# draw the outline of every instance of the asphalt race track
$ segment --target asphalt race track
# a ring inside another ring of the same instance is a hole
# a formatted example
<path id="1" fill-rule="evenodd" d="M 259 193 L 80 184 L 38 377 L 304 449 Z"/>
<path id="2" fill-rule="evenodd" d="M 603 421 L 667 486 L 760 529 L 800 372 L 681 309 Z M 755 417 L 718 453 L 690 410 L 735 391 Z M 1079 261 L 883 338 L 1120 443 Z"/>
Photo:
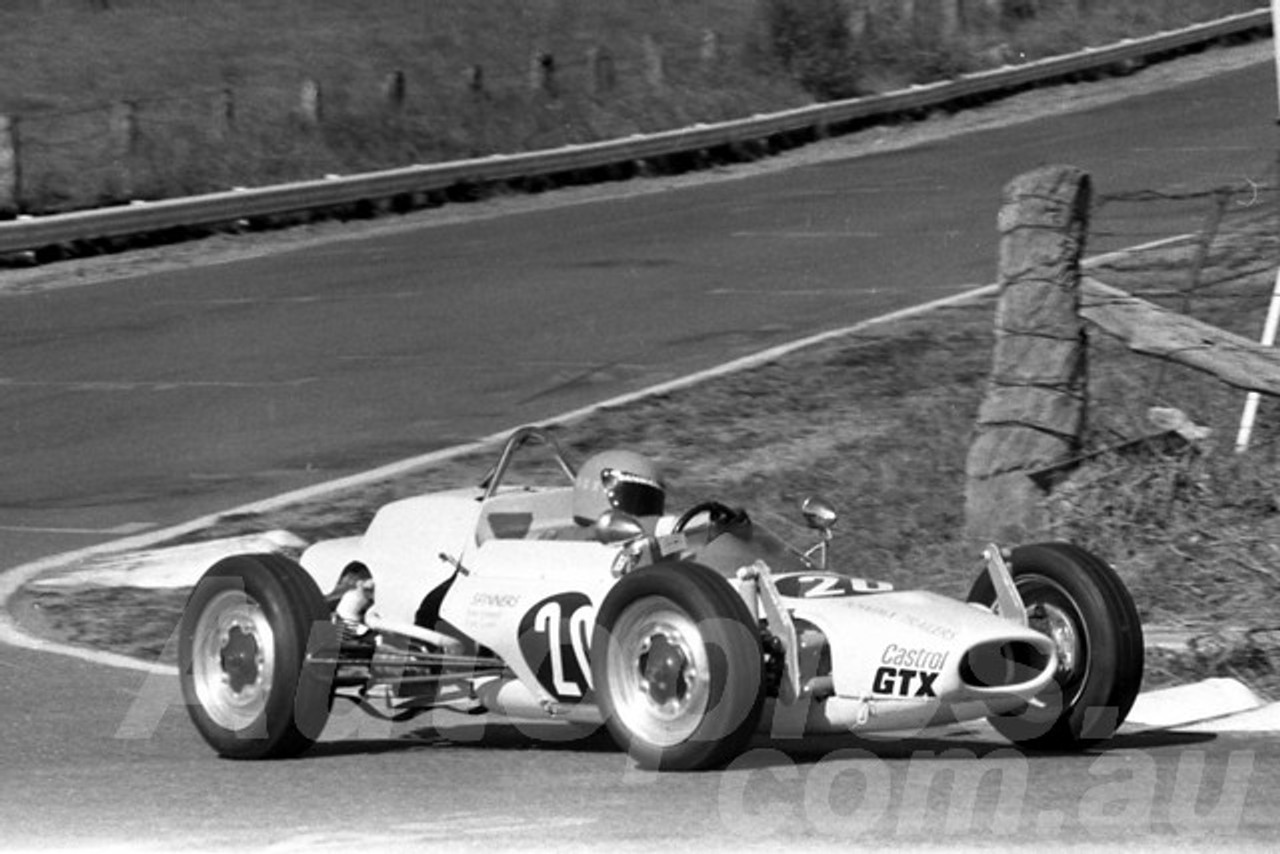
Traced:
<path id="1" fill-rule="evenodd" d="M 805 850 L 893 845 L 1025 848 L 1029 844 L 1114 844 L 1128 838 L 1148 847 L 1265 843 L 1276 835 L 1280 745 L 1274 740 L 1175 732 L 1120 735 L 1107 751 L 1082 755 L 1023 757 L 989 733 L 888 743 L 835 738 L 805 745 L 761 740 L 726 772 L 678 775 L 639 772 L 604 737 L 452 719 L 435 728 L 418 724 L 393 728 L 350 714 L 331 723 L 325 740 L 302 759 L 267 764 L 217 760 L 195 734 L 174 695 L 177 680 L 59 660 L 60 680 L 37 679 L 41 711 L 8 717 L 0 811 L 6 849 L 50 844 L 169 851 L 180 845 L 205 850 L 350 850 L 356 846 L 379 850 L 779 850 L 803 843 Z M 50 665 L 22 653 L 8 657 L 1 683 L 11 699 L 18 680 Z"/>
<path id="2" fill-rule="evenodd" d="M 788 341 L 985 284 L 993 278 L 1000 188 L 1014 175 L 1043 163 L 1071 163 L 1090 171 L 1100 192 L 1207 188 L 1266 176 L 1275 164 L 1274 71 L 1263 64 L 1110 107 L 965 135 L 911 149 L 691 188 L 370 237 L 234 263 L 0 299 L 0 569 L 133 531 L 159 527 L 501 430 Z M 111 669 L 37 652 L 6 648 L 0 661 L 0 849 L 49 845 L 142 847 L 497 848 L 712 848 L 963 843 L 1025 848 L 1028 843 L 1264 844 L 1280 826 L 1275 739 L 1164 732 L 1125 734 L 1105 754 L 1023 757 L 984 732 L 895 744 L 844 739 L 808 746 L 763 741 L 729 772 L 676 776 L 639 773 L 598 734 L 558 744 L 559 731 L 530 734 L 500 723 L 450 720 L 391 729 L 340 716 L 315 752 L 298 761 L 259 765 L 216 760 L 188 726 L 171 677 Z M 1195 209 L 1160 208 L 1165 213 L 1123 224 L 1126 242 L 1194 230 L 1201 220 Z"/>

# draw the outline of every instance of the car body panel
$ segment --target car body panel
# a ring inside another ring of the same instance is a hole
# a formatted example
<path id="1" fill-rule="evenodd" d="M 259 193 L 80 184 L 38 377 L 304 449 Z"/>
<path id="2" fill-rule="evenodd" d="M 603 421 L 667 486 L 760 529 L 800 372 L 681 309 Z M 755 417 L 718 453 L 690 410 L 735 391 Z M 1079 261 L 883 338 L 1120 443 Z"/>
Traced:
<path id="1" fill-rule="evenodd" d="M 810 623 L 823 632 L 829 645 L 834 696 L 816 722 L 833 728 L 875 730 L 922 727 L 939 718 L 944 706 L 965 703 L 983 707 L 986 715 L 1017 706 L 1046 687 L 1056 665 L 1052 644 L 1045 636 L 984 610 L 928 591 L 895 591 L 797 599 L 783 596 L 793 619 Z M 1046 657 L 1042 671 L 999 689 L 969 685 L 960 675 L 966 653 L 984 643 L 1001 645 L 1019 641 L 1032 645 Z"/>
<path id="2" fill-rule="evenodd" d="M 413 623 L 424 597 L 451 577 L 456 569 L 448 558 L 460 559 L 475 547 L 475 537 L 481 510 L 479 489 L 470 488 L 403 499 L 387 504 L 379 510 L 363 535 L 319 542 L 303 552 L 300 561 L 323 591 L 333 590 L 346 566 L 355 563 L 366 566 L 377 586 L 376 613 L 390 622 Z"/>
<path id="3" fill-rule="evenodd" d="M 644 561 L 675 559 L 698 562 L 720 573 L 744 598 L 767 632 L 768 615 L 746 569 L 763 566 L 786 617 L 805 631 L 787 634 L 789 644 L 801 635 L 812 648 L 788 651 L 784 682 L 801 689 L 782 692 L 777 719 L 806 731 L 911 729 L 942 721 L 1006 711 L 1024 703 L 1051 681 L 1056 663 L 1052 641 L 1025 626 L 977 607 L 926 591 L 894 591 L 891 585 L 826 570 L 741 515 L 719 530 L 709 523 L 701 535 L 670 534 L 674 517 L 651 522 L 644 535 L 626 542 L 599 542 L 600 531 L 572 520 L 572 487 L 501 485 L 488 480 L 482 485 L 397 500 L 380 508 L 363 535 L 315 543 L 300 559 L 323 591 L 335 590 L 348 566 L 365 567 L 377 590 L 368 623 L 415 628 L 428 640 L 436 629 L 458 638 L 472 654 L 495 656 L 507 670 L 476 679 L 469 690 L 488 708 L 520 716 L 557 716 L 591 720 L 596 714 L 590 660 L 596 613 L 623 573 L 643 570 Z M 1036 672 L 993 686 L 976 685 L 965 677 L 965 657 L 976 648 L 1018 643 L 1044 657 Z M 509 445 L 491 476 L 502 478 L 513 451 Z M 829 660 L 830 673 L 818 673 L 819 660 Z"/>
<path id="4" fill-rule="evenodd" d="M 443 603 L 440 616 L 446 623 L 463 628 L 471 639 L 496 653 L 545 703 L 577 704 L 590 695 L 591 685 L 589 652 L 596 611 L 616 579 L 611 570 L 620 548 L 592 542 L 528 541 L 491 539 L 480 545 L 468 558 Z"/>

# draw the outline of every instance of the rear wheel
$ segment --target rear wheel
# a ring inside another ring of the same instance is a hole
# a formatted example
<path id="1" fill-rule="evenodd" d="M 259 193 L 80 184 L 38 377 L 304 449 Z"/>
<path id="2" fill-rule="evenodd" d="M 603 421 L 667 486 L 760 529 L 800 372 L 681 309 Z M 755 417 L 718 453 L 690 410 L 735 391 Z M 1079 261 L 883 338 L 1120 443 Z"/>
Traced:
<path id="1" fill-rule="evenodd" d="M 732 759 L 744 748 L 760 719 L 764 695 L 761 641 L 755 622 L 739 595 L 722 577 L 704 566 L 685 563 L 660 563 L 627 575 L 612 589 L 599 610 L 592 648 L 591 662 L 597 703 L 614 740 L 631 754 L 642 767 L 667 770 L 693 770 L 716 767 Z"/>
<path id="2" fill-rule="evenodd" d="M 180 622 L 179 649 L 180 684 L 190 717 L 203 738 L 223 757 L 252 759 L 288 757 L 300 753 L 313 743 L 326 724 L 332 698 L 333 668 L 308 664 L 309 653 L 337 652 L 338 638 L 323 597 L 313 579 L 296 563 L 278 554 L 237 555 L 220 561 L 206 572 L 192 593 Z"/>
<path id="3" fill-rule="evenodd" d="M 1138 613 L 1129 592 L 1113 569 L 1104 561 L 1084 549 L 1067 543 L 1045 543 L 1014 548 L 1009 565 L 1014 581 L 1026 607 L 1030 626 L 1053 639 L 1060 661 L 1054 681 L 1034 702 L 1017 712 L 990 718 L 992 725 L 1013 742 L 1038 750 L 1076 750 L 1109 738 L 1124 721 L 1139 693 L 1143 670 L 1144 643 Z M 979 576 L 969 594 L 969 601 L 991 606 L 997 598 L 989 575 Z"/>

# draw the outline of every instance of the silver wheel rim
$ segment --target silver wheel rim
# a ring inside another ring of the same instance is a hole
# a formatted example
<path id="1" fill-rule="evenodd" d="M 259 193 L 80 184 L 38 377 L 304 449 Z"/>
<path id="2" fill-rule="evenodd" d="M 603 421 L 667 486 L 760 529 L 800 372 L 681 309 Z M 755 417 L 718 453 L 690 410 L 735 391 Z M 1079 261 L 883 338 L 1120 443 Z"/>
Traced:
<path id="1" fill-rule="evenodd" d="M 1058 654 L 1058 674 L 1060 683 L 1073 688 L 1069 701 L 1074 702 L 1082 689 L 1088 671 L 1091 645 L 1086 624 L 1076 601 L 1065 588 L 1050 579 L 1037 575 L 1019 577 L 1019 589 L 1028 603 L 1028 626 L 1051 638 Z"/>
<path id="2" fill-rule="evenodd" d="M 688 740 L 702 721 L 708 706 L 710 665 L 704 640 L 697 626 L 689 616 L 665 597 L 652 596 L 637 600 L 622 611 L 614 626 L 608 648 L 608 688 L 614 712 L 632 735 L 658 747 L 670 747 Z"/>
<path id="3" fill-rule="evenodd" d="M 243 591 L 228 590 L 217 593 L 201 612 L 195 626 L 192 650 L 192 681 L 200 705 L 217 725 L 233 731 L 245 730 L 263 714 L 270 694 L 275 664 L 273 631 L 261 606 Z"/>

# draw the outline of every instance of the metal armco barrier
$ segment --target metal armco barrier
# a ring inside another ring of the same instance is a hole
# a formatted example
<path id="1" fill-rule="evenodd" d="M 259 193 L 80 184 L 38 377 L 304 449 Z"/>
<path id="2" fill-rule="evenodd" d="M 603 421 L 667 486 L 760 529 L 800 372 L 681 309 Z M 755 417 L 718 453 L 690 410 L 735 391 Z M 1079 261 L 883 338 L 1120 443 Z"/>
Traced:
<path id="1" fill-rule="evenodd" d="M 126 236 L 183 227 L 197 227 L 448 189 L 458 184 L 476 184 L 572 172 L 714 148 L 887 115 L 935 107 L 955 101 L 1046 82 L 1271 27 L 1270 10 L 1264 9 L 1174 31 L 1015 66 L 985 71 L 891 93 L 814 105 L 755 117 L 557 149 L 400 168 L 359 175 L 219 193 L 0 222 L 0 255 L 78 241 Z"/>

